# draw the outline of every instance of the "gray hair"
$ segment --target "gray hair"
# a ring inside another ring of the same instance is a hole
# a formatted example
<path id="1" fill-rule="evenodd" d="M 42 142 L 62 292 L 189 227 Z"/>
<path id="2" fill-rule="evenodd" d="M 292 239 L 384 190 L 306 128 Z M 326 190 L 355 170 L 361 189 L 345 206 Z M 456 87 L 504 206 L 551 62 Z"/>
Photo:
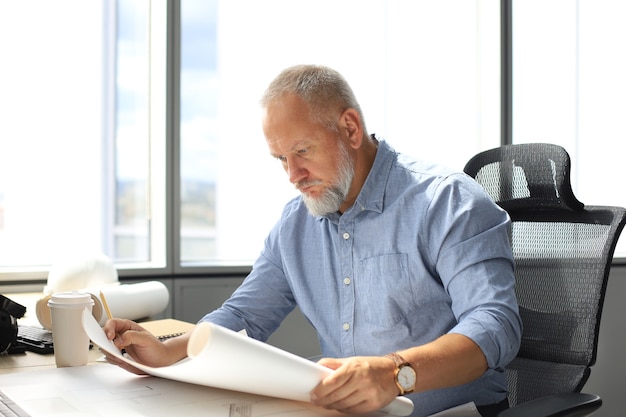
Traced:
<path id="1" fill-rule="evenodd" d="M 297 65 L 283 70 L 270 84 L 261 99 L 261 106 L 266 107 L 273 101 L 288 93 L 297 95 L 309 106 L 312 117 L 332 129 L 337 130 L 336 121 L 336 115 L 350 108 L 355 109 L 360 117 L 363 131 L 366 132 L 364 117 L 359 104 L 350 86 L 341 74 L 328 67 L 316 65 Z"/>

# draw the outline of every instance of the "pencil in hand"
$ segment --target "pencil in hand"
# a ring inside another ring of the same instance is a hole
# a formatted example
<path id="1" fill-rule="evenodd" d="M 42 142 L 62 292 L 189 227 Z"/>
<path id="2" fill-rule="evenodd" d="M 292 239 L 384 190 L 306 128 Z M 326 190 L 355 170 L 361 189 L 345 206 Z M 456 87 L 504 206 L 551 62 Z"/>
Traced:
<path id="1" fill-rule="evenodd" d="M 100 298 L 102 302 L 104 308 L 107 315 L 108 319 L 112 319 L 113 317 L 109 308 L 108 304 L 104 295 L 102 291 L 100 291 Z"/>

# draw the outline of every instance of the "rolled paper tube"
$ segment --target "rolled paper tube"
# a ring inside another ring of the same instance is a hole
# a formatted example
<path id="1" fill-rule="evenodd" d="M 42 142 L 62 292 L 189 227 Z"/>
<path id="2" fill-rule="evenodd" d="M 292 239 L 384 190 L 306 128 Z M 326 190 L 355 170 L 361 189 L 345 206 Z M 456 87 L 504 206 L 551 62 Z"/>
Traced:
<path id="1" fill-rule="evenodd" d="M 157 280 L 132 284 L 114 285 L 105 285 L 100 288 L 80 289 L 82 291 L 90 294 L 94 302 L 92 314 L 101 325 L 105 324 L 107 320 L 104 307 L 99 295 L 102 290 L 113 317 L 134 320 L 149 318 L 163 312 L 169 303 L 169 291 L 165 285 Z M 51 295 L 47 295 L 38 301 L 36 305 L 36 314 L 41 325 L 48 330 L 52 329 L 50 310 L 47 304 Z"/>
<path id="2" fill-rule="evenodd" d="M 164 311 L 169 302 L 169 292 L 166 286 L 162 283 L 158 281 L 149 281 L 147 282 L 103 287 L 92 293 L 98 298 L 98 302 L 102 307 L 103 303 L 99 298 L 100 290 L 103 294 L 113 317 L 134 320 L 149 318 L 154 316 Z M 94 316 L 103 326 L 107 319 L 106 314 L 103 314 L 99 317 Z"/>

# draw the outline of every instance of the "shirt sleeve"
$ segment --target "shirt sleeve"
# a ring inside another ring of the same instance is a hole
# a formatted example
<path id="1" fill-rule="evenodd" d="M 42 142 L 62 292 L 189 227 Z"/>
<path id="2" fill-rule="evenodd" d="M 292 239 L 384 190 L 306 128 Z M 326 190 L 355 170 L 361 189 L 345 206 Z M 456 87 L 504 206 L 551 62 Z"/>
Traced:
<path id="1" fill-rule="evenodd" d="M 438 187 L 428 211 L 427 219 L 428 237 L 434 264 L 444 287 L 451 299 L 451 306 L 458 323 L 449 332 L 466 335 L 482 349 L 490 368 L 503 369 L 516 355 L 519 349 L 522 327 L 514 286 L 514 264 L 510 242 L 510 220 L 508 214 L 493 202 L 480 186 L 470 178 L 459 173 L 446 178 Z"/>
<path id="2" fill-rule="evenodd" d="M 246 330 L 248 336 L 265 342 L 269 337 L 280 325 L 283 320 L 295 307 L 295 301 L 289 285 L 282 270 L 277 242 L 280 221 L 266 239 L 264 249 L 254 264 L 251 272 L 227 301 L 219 308 L 205 315 L 200 321 L 210 321 L 235 331 Z"/>

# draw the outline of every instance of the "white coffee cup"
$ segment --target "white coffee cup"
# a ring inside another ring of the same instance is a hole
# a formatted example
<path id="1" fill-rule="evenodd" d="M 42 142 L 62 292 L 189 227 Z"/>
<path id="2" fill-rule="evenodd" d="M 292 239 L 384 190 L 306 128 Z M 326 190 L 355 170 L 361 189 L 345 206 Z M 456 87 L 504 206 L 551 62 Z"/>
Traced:
<path id="1" fill-rule="evenodd" d="M 54 293 L 47 302 L 50 308 L 51 316 L 55 360 L 57 367 L 81 366 L 87 364 L 88 360 L 89 347 L 90 341 L 82 326 L 82 312 L 86 309 L 91 313 L 93 308 L 94 302 L 90 294 L 78 291 Z"/>

